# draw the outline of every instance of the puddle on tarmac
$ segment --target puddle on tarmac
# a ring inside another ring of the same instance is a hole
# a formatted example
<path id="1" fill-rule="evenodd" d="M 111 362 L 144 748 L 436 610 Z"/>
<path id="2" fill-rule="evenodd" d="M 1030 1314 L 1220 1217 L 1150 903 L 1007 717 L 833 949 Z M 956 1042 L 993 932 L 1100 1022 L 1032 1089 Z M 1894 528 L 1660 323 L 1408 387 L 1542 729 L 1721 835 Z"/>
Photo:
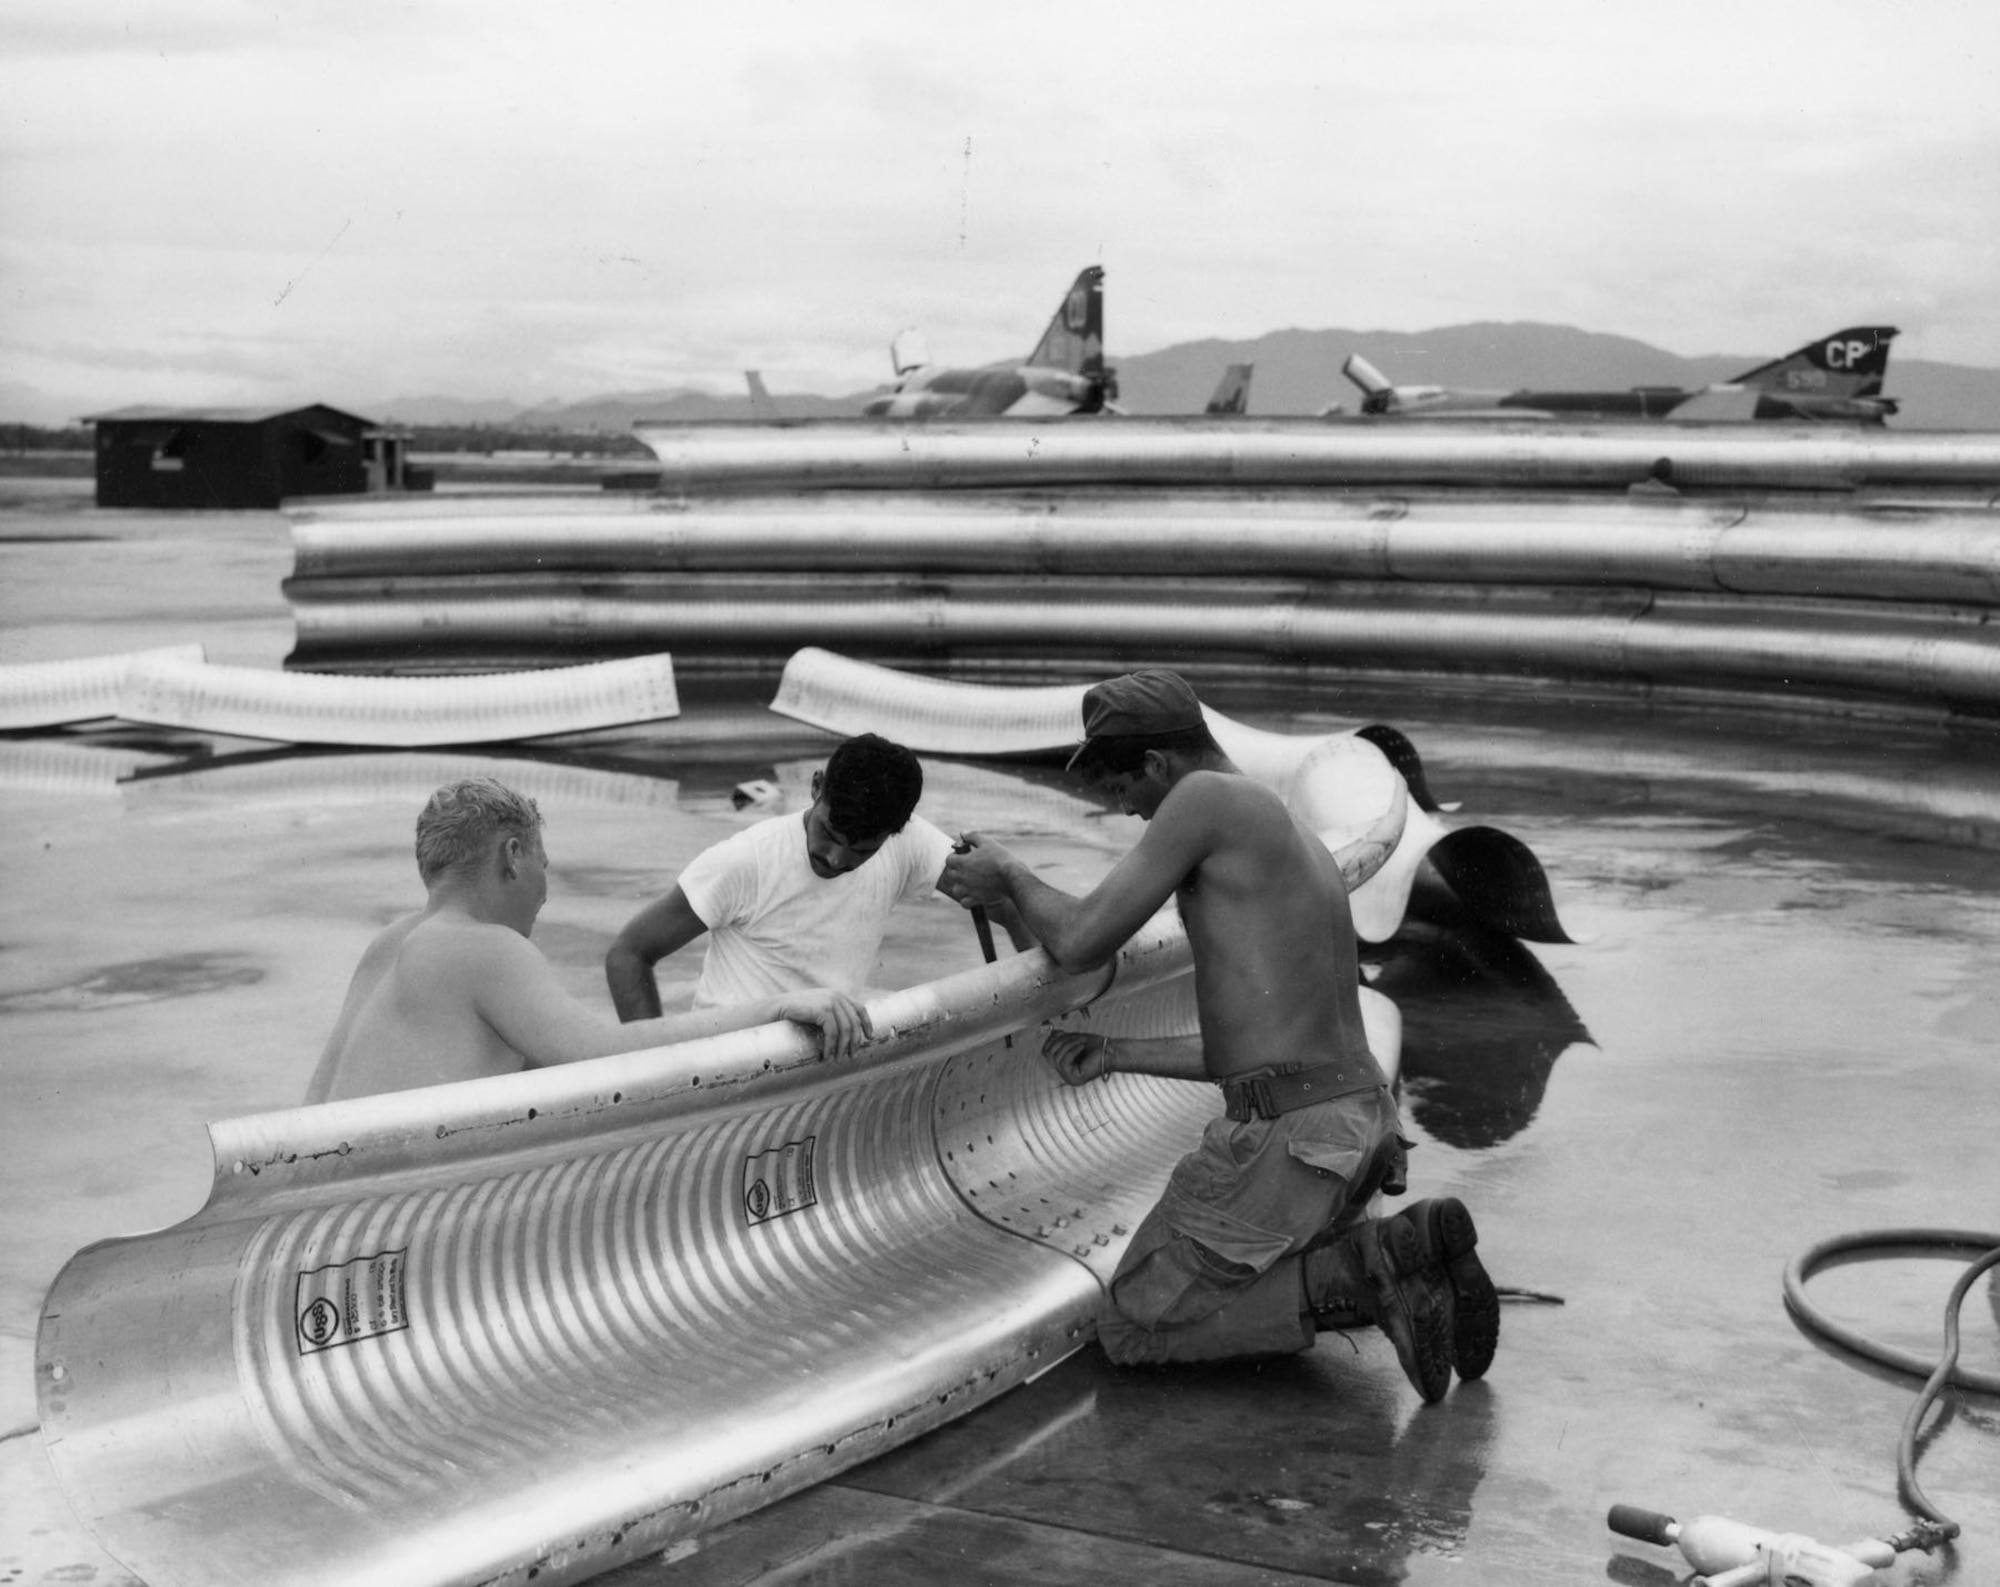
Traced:
<path id="1" fill-rule="evenodd" d="M 1525 943 L 1477 925 L 1443 925 L 1411 920 L 1391 942 L 1369 948 L 1363 956 L 1371 986 L 1394 1001 L 1402 1013 L 1401 1086 L 1414 1120 L 1439 1141 L 1469 1150 L 1491 1147 L 1525 1130 L 1540 1106 L 1557 1060 L 1573 1045 L 1593 1043 L 1588 1029 L 1551 974 Z"/>
<path id="2" fill-rule="evenodd" d="M 105 966 L 75 981 L 51 987 L 31 988 L 0 996 L 0 1014 L 63 1011 L 82 1012 L 188 996 L 260 982 L 267 972 L 243 954 L 180 954 Z"/>

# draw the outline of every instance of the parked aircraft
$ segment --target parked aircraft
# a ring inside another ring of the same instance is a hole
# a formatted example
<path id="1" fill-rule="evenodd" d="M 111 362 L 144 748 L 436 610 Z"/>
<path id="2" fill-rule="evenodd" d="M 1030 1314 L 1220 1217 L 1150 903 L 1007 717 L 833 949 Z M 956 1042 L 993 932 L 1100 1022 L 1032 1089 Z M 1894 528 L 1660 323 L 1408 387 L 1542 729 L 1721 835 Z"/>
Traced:
<path id="1" fill-rule="evenodd" d="M 897 419 L 1042 417 L 1105 412 L 1117 395 L 1115 373 L 1104 364 L 1102 267 L 1092 266 L 1079 273 L 1037 345 L 1023 362 L 1006 360 L 976 368 L 952 368 L 933 365 L 920 337 L 910 330 L 900 333 L 890 346 L 896 381 L 863 407 L 864 416 Z"/>
<path id="2" fill-rule="evenodd" d="M 1240 416 L 1247 413 L 1249 391 L 1254 364 L 1230 364 L 1203 411 L 1207 416 Z"/>
<path id="3" fill-rule="evenodd" d="M 749 394 L 752 416 L 756 421 L 767 422 L 776 420 L 779 416 L 777 404 L 765 386 L 759 370 L 746 370 L 745 376 Z"/>
<path id="4" fill-rule="evenodd" d="M 1624 392 L 1485 390 L 1428 385 L 1395 386 L 1361 355 L 1349 356 L 1342 370 L 1365 394 L 1360 410 L 1366 415 L 1398 417 L 1711 421 L 1772 420 L 1844 421 L 1879 424 L 1898 409 L 1897 401 L 1880 395 L 1895 327 L 1875 326 L 1844 329 L 1725 382 L 1697 389 L 1638 387 Z"/>

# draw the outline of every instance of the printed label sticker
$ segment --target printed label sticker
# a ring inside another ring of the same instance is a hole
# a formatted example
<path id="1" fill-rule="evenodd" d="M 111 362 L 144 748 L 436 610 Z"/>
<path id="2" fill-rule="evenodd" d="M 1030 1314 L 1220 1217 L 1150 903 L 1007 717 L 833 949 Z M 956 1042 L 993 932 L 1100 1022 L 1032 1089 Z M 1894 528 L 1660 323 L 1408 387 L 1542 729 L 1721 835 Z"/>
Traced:
<path id="1" fill-rule="evenodd" d="M 405 1287 L 406 1248 L 361 1257 L 297 1274 L 294 1315 L 299 1352 L 303 1356 L 402 1330 L 409 1326 Z"/>
<path id="2" fill-rule="evenodd" d="M 742 1197 L 747 1223 L 754 1226 L 817 1204 L 814 1159 L 816 1137 L 810 1135 L 803 1140 L 788 1143 L 745 1158 Z"/>

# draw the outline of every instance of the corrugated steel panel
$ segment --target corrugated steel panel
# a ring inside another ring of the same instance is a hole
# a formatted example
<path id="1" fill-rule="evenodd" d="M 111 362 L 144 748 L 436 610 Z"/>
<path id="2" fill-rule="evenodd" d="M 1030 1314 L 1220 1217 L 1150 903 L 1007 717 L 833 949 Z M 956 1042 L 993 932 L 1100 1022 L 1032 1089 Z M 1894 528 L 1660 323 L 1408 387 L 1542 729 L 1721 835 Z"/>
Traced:
<path id="1" fill-rule="evenodd" d="M 174 1229 L 86 1248 L 66 1266 L 45 1300 L 35 1359 L 43 1437 L 64 1491 L 110 1552 L 156 1587 L 341 1581 L 365 1587 L 576 1581 L 767 1503 L 935 1427 L 1046 1369 L 1087 1340 L 1103 1283 L 1175 1158 L 1219 1107 L 1211 1088 L 1129 1075 L 1073 1090 L 1038 1057 L 1040 1023 L 1145 999 L 1187 974 L 1187 942 L 1169 911 L 1101 972 L 1065 977 L 1037 951 L 875 1001 L 877 1038 L 855 1062 L 825 1064 L 814 1039 L 786 1025 L 579 1065 L 236 1120 L 211 1128 L 216 1168 L 208 1205 Z M 1371 1035 L 1393 1065 L 1394 1022 L 1370 993 Z"/>
<path id="2" fill-rule="evenodd" d="M 198 643 L 105 655 L 0 666 L 0 729 L 11 730 L 52 726 L 116 716 L 127 677 L 136 667 L 163 664 L 203 665 L 205 651 Z"/>
<path id="3" fill-rule="evenodd" d="M 634 431 L 662 461 L 662 487 L 669 491 L 774 488 L 1051 488 L 1104 483 L 1209 486 L 1436 484 L 1538 489 L 1622 489 L 1663 478 L 1687 488 L 1845 489 L 1882 484 L 2000 488 L 2000 436 L 1771 423 L 1705 426 L 1571 427 L 1545 424 L 1372 424 L 1280 419 L 1215 421 L 1130 418 L 983 424 L 811 422 L 783 426 L 638 424 Z"/>
<path id="4" fill-rule="evenodd" d="M 123 675 L 116 714 L 128 720 L 297 743 L 422 746 L 497 742 L 672 717 L 680 712 L 671 657 L 663 653 L 569 667 L 450 678 L 348 677 L 216 665 L 171 657 L 135 662 Z"/>

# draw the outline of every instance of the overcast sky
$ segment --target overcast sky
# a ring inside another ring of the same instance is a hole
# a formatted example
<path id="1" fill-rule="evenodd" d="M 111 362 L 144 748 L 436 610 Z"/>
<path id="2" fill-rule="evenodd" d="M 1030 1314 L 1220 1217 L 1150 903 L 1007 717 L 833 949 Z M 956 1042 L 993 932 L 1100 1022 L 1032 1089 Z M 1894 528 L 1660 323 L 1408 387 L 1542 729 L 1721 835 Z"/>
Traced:
<path id="1" fill-rule="evenodd" d="M 1992 0 L 1677 0 L 1375 0 L 906 3 L 622 0 L 6 0 L 0 32 L 0 417 L 45 422 L 136 402 L 252 404 L 325 401 L 366 413 L 401 395 L 545 400 L 690 384 L 737 393 L 750 366 L 776 391 L 854 392 L 887 379 L 889 337 L 914 322 L 941 362 L 1025 355 L 1079 267 L 1103 264 L 1112 359 L 1199 337 L 1246 338 L 1285 327 L 1418 330 L 1476 319 L 1549 321 L 1635 337 L 1679 354 L 1776 355 L 1827 329 L 1877 320 L 1903 327 L 1897 356 L 2000 367 L 2000 6 Z"/>

